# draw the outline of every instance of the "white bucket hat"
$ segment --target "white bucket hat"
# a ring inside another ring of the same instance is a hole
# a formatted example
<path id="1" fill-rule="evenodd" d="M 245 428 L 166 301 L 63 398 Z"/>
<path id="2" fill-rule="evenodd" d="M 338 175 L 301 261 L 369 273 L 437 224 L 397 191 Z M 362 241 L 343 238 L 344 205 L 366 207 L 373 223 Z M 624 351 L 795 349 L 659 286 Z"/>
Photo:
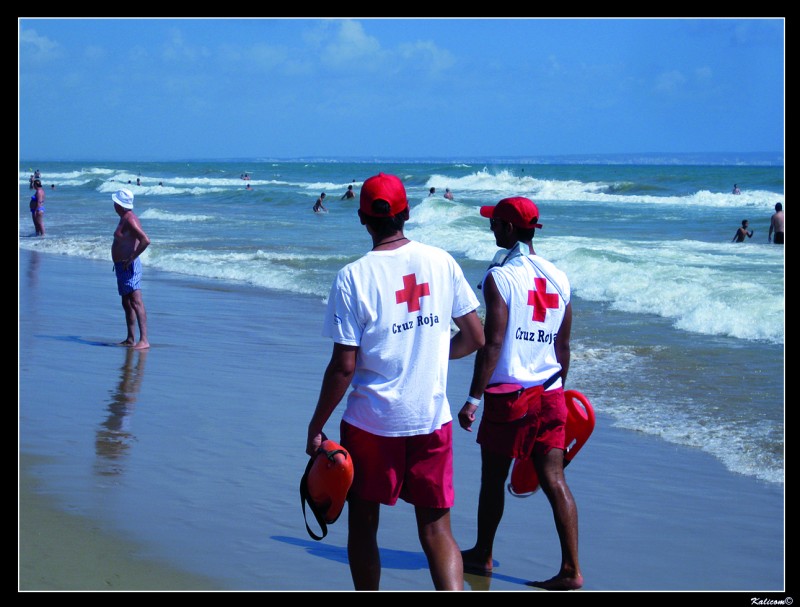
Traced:
<path id="1" fill-rule="evenodd" d="M 123 188 L 112 194 L 112 200 L 117 204 L 126 209 L 132 210 L 133 206 L 134 194 L 128 189 Z"/>

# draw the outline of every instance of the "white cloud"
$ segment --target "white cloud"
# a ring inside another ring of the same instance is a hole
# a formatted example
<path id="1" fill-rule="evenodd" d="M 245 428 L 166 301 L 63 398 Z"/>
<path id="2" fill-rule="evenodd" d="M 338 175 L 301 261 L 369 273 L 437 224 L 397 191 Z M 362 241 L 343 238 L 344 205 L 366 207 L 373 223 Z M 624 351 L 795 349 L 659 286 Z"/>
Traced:
<path id="1" fill-rule="evenodd" d="M 323 47 L 322 62 L 332 67 L 339 68 L 355 69 L 364 67 L 373 68 L 379 64 L 384 53 L 377 39 L 366 34 L 361 24 L 354 21 L 345 20 L 338 23 L 339 26 L 333 41 Z"/>
<path id="2" fill-rule="evenodd" d="M 405 61 L 411 61 L 416 63 L 415 67 L 421 68 L 429 71 L 433 73 L 437 73 L 452 67 L 455 63 L 454 56 L 448 50 L 439 48 L 434 42 L 428 41 L 418 41 L 416 42 L 402 44 L 399 49 L 399 54 Z"/>
<path id="3" fill-rule="evenodd" d="M 84 48 L 84 57 L 92 61 L 96 60 L 100 60 L 105 58 L 107 54 L 104 48 L 96 45 L 90 45 Z"/>
<path id="4" fill-rule="evenodd" d="M 682 88 L 686 81 L 685 77 L 679 70 L 673 70 L 661 73 L 656 77 L 655 90 L 659 92 L 670 93 L 678 92 Z"/>
<path id="5" fill-rule="evenodd" d="M 190 46 L 185 40 L 181 31 L 176 29 L 172 29 L 170 38 L 167 42 L 163 54 L 165 59 L 176 61 L 184 60 L 193 61 L 200 59 L 208 58 L 211 54 L 205 47 L 199 46 Z"/>
<path id="6" fill-rule="evenodd" d="M 61 53 L 60 45 L 46 37 L 39 35 L 34 29 L 27 29 L 20 32 L 19 41 L 19 50 L 20 58 L 26 58 L 33 61 L 45 61 L 57 58 Z"/>
<path id="7" fill-rule="evenodd" d="M 694 73 L 695 79 L 699 82 L 707 82 L 711 81 L 713 77 L 713 73 L 711 67 L 702 67 L 694 69 Z"/>

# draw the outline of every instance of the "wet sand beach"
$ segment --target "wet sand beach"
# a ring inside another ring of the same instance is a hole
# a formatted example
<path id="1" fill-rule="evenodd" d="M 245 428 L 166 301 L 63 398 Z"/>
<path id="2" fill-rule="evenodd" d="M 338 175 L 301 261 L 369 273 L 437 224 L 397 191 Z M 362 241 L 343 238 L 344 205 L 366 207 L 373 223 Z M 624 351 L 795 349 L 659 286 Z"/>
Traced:
<path id="1" fill-rule="evenodd" d="M 352 591 L 346 556 L 346 516 L 330 527 L 328 537 L 317 543 L 306 534 L 297 487 L 305 465 L 305 436 L 331 346 L 320 334 L 323 306 L 320 300 L 144 269 L 143 296 L 149 319 L 151 350 L 138 352 L 112 345 L 124 338 L 124 324 L 111 263 L 19 250 L 19 591 L 91 590 Z M 733 473 L 708 454 L 614 426 L 599 408 L 595 433 L 566 472 L 579 509 L 581 562 L 586 585 L 581 592 L 724 592 L 749 597 L 786 596 L 784 486 Z M 496 544 L 494 575 L 489 578 L 467 575 L 466 591 L 540 591 L 525 584 L 555 575 L 559 562 L 558 542 L 546 498 L 539 493 L 527 498 L 508 497 Z M 415 531 L 412 507 L 403 503 L 381 511 L 382 590 L 427 592 L 433 588 Z M 464 550 L 474 543 L 480 460 L 475 435 L 454 431 L 456 503 L 451 515 L 455 537 Z M 472 357 L 451 364 L 448 394 L 455 413 L 471 377 Z M 325 428 L 331 438 L 338 438 L 337 415 Z"/>

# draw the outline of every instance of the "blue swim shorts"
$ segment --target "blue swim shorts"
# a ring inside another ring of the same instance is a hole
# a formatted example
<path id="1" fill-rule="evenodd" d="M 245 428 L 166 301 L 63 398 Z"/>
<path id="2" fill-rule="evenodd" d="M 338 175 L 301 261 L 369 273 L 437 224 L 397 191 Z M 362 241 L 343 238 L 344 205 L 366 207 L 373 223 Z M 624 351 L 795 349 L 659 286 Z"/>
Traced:
<path id="1" fill-rule="evenodd" d="M 140 260 L 137 256 L 127 269 L 124 268 L 124 262 L 115 262 L 114 267 L 117 279 L 118 292 L 120 296 L 124 296 L 142 288 L 141 287 L 142 265 Z"/>

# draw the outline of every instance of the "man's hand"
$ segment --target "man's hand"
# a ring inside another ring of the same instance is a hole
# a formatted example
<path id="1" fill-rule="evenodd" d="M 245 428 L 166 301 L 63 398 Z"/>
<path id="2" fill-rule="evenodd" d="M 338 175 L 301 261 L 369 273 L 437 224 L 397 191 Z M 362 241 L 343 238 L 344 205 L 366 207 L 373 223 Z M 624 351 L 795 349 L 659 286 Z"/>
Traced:
<path id="1" fill-rule="evenodd" d="M 306 452 L 309 456 L 313 457 L 317 452 L 321 446 L 322 442 L 328 439 L 323 432 L 313 433 L 309 432 L 307 443 Z"/>
<path id="2" fill-rule="evenodd" d="M 468 432 L 473 432 L 471 427 L 476 418 L 475 413 L 477 406 L 466 402 L 459 413 L 458 418 L 460 426 Z"/>

